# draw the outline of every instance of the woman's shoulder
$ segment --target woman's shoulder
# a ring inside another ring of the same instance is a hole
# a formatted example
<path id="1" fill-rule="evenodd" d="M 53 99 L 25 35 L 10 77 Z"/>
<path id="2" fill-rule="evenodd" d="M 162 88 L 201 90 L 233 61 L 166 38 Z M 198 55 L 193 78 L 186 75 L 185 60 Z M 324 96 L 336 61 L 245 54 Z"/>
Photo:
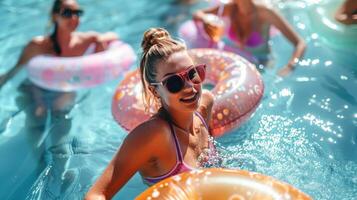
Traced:
<path id="1" fill-rule="evenodd" d="M 153 117 L 148 120 L 140 124 L 129 133 L 128 137 L 130 137 L 132 141 L 133 140 L 139 140 L 149 142 L 153 142 L 157 144 L 157 142 L 166 140 L 166 137 L 170 134 L 166 134 L 171 131 L 170 128 L 169 124 L 163 119 L 159 117 Z"/>
<path id="2" fill-rule="evenodd" d="M 33 38 L 32 38 L 30 42 L 27 44 L 26 48 L 30 49 L 31 50 L 45 49 L 46 48 L 50 45 L 52 44 L 52 43 L 49 37 L 47 36 L 37 36 Z"/>
<path id="3" fill-rule="evenodd" d="M 257 11 L 260 19 L 265 22 L 269 23 L 273 23 L 271 22 L 277 19 L 275 18 L 279 17 L 279 14 L 274 9 L 269 7 L 264 4 L 263 4 L 259 3 L 261 4 L 256 4 Z"/>
<path id="4" fill-rule="evenodd" d="M 38 55 L 51 53 L 52 45 L 52 44 L 48 36 L 36 36 L 38 37 L 34 37 L 24 48 L 21 56 L 18 62 L 18 65 L 22 65 L 26 63 L 32 58 Z"/>
<path id="5" fill-rule="evenodd" d="M 255 5 L 258 13 L 259 15 L 267 17 L 271 16 L 271 15 L 276 13 L 277 12 L 273 9 L 275 8 L 270 7 L 265 4 L 261 3 L 256 3 Z"/>

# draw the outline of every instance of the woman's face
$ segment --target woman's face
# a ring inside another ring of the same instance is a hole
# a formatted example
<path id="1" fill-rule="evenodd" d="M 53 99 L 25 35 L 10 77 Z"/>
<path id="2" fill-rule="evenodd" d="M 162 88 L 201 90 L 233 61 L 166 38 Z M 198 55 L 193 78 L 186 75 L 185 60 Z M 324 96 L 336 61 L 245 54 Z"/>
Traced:
<path id="1" fill-rule="evenodd" d="M 75 0 L 64 0 L 61 6 L 60 13 L 56 15 L 55 19 L 58 24 L 60 27 L 68 30 L 73 31 L 78 27 L 80 21 L 79 17 L 84 13 L 81 12 L 83 12 L 80 8 L 78 4 Z"/>
<path id="2" fill-rule="evenodd" d="M 183 86 L 184 85 L 182 89 L 175 93 L 170 92 L 165 85 L 157 85 L 154 90 L 156 90 L 156 95 L 160 98 L 163 105 L 168 106 L 170 110 L 185 111 L 191 112 L 196 110 L 199 105 L 199 101 L 202 93 L 201 84 L 194 84 L 185 78 Z M 191 69 L 194 64 L 192 60 L 188 55 L 187 51 L 181 51 L 173 54 L 166 60 L 157 64 L 156 67 L 157 74 L 156 81 L 159 82 L 173 74 L 188 71 L 192 71 L 186 69 Z"/>

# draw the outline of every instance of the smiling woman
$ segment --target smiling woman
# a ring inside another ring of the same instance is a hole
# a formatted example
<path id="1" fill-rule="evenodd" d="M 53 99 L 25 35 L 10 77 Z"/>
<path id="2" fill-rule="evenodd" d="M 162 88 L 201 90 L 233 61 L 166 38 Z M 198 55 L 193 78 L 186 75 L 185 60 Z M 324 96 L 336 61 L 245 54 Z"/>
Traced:
<path id="1" fill-rule="evenodd" d="M 110 32 L 103 34 L 93 32 L 75 32 L 80 23 L 80 18 L 84 12 L 75 0 L 55 0 L 51 12 L 51 18 L 54 28 L 53 33 L 47 36 L 39 36 L 32 39 L 24 49 L 21 56 L 16 65 L 5 74 L 0 77 L 0 88 L 24 66 L 27 66 L 30 80 L 39 86 L 47 89 L 63 91 L 71 91 L 74 89 L 68 89 L 67 85 L 71 85 L 75 80 L 76 75 L 80 74 L 83 67 L 74 60 L 68 58 L 63 61 L 59 59 L 52 60 L 46 58 L 61 57 L 80 57 L 84 55 L 103 51 L 110 47 L 110 43 L 118 39 L 117 34 Z M 60 81 L 62 86 L 55 84 L 57 86 L 51 86 L 51 82 L 43 80 L 49 78 L 47 71 L 51 69 L 51 74 L 56 74 L 56 78 L 51 81 Z M 67 66 L 77 73 L 64 70 Z M 132 52 L 128 57 L 135 59 Z M 108 66 L 113 64 L 109 62 L 104 62 Z M 65 71 L 66 75 L 61 74 L 61 71 Z M 90 77 L 86 79 L 95 79 L 95 77 Z M 112 71 L 105 73 L 109 75 Z M 115 67 L 118 68 L 117 61 Z M 88 68 L 97 68 L 89 66 Z M 100 63 L 102 67 L 104 63 Z M 98 68 L 94 71 L 98 72 Z M 134 51 L 127 51 L 129 53 Z M 42 84 L 40 82 L 47 82 Z M 93 60 L 91 62 L 93 66 Z M 84 70 L 88 72 L 90 70 Z M 65 87 L 65 89 L 60 88 Z"/>
<path id="2" fill-rule="evenodd" d="M 9 69 L 4 75 L 0 75 L 0 89 L 4 86 L 9 87 L 1 90 L 1 94 L 5 94 L 0 99 L 2 100 L 7 98 L 6 89 L 10 89 L 10 92 L 16 100 L 15 107 L 17 107 L 19 113 L 24 113 L 25 117 L 20 121 L 19 126 L 21 131 L 19 135 L 20 140 L 9 140 L 9 144 L 15 145 L 18 150 L 17 155 L 22 164 L 13 165 L 9 164 L 0 171 L 13 171 L 16 178 L 15 182 L 19 184 L 28 183 L 29 174 L 43 172 L 49 177 L 52 174 L 43 171 L 43 165 L 53 166 L 54 161 L 46 158 L 50 157 L 53 158 L 57 153 L 62 155 L 67 154 L 72 147 L 71 142 L 67 143 L 70 139 L 70 131 L 72 127 L 72 118 L 68 115 L 74 106 L 77 93 L 66 87 L 53 87 L 52 83 L 58 81 L 57 77 L 65 73 L 63 63 L 59 62 L 52 62 L 56 59 L 72 60 L 75 57 L 81 57 L 86 54 L 104 52 L 111 41 L 117 40 L 116 34 L 112 33 L 101 34 L 94 32 L 81 32 L 75 31 L 80 24 L 80 18 L 84 12 L 79 4 L 74 0 L 56 0 L 48 2 L 53 3 L 50 13 L 50 18 L 53 25 L 53 32 L 48 35 L 35 36 L 23 49 L 20 57 L 15 66 Z M 61 198 L 65 198 L 63 193 L 58 194 L 57 191 L 61 191 L 68 187 L 68 182 L 72 182 L 73 172 L 67 169 L 71 162 L 71 158 L 65 157 L 57 166 L 58 171 L 61 171 L 61 179 L 56 176 L 55 180 L 60 180 L 63 185 L 59 184 L 51 192 L 51 198 L 58 198 L 62 194 Z M 15 29 L 9 28 L 12 32 L 6 33 L 5 40 L 9 40 L 12 46 L 22 46 L 21 42 L 9 39 L 12 37 L 20 38 L 15 35 L 26 35 L 38 31 L 32 26 L 27 26 L 31 28 L 25 29 Z M 14 88 L 14 79 L 10 80 L 23 68 L 28 70 L 27 78 L 21 84 L 18 88 Z M 29 20 L 21 20 L 20 16 L 14 20 L 9 24 L 19 24 L 24 27 Z M 70 64 L 71 69 L 79 73 L 78 65 Z M 44 16 L 41 12 L 34 20 L 41 21 Z M 37 9 L 39 3 L 30 2 L 37 7 L 27 9 L 32 11 Z M 41 194 L 41 198 L 48 198 L 49 192 L 44 196 Z M 13 7 L 14 9 L 21 4 L 27 2 L 23 1 Z M 16 197 L 13 199 L 25 199 L 26 197 Z M 41 85 L 38 80 L 47 81 Z M 1 110 L 6 107 L 2 101 Z M 11 151 L 5 148 L 1 153 Z M 31 160 L 29 165 L 30 155 L 36 158 Z M 24 16 L 29 17 L 29 13 L 24 12 Z M 0 189 L 7 192 L 11 195 L 8 189 Z M 91 74 L 94 75 L 97 70 L 92 70 Z M 12 20 L 11 17 L 6 16 L 7 20 Z M 36 193 L 41 193 L 41 189 L 38 189 Z M 73 78 L 68 80 L 76 81 L 77 79 Z M 12 191 L 15 187 L 9 185 Z M 19 166 L 22 168 L 17 168 L 13 166 Z M 23 170 L 29 173 L 22 173 Z M 0 199 L 7 199 L 6 196 Z M 12 6 L 8 6 L 10 11 Z M 50 62 L 48 58 L 53 58 Z M 42 11 L 39 7 L 38 12 Z M 23 41 L 22 38 L 18 41 Z M 9 82 L 10 84 L 4 85 Z"/>
<path id="3" fill-rule="evenodd" d="M 141 78 L 147 109 L 154 103 L 158 109 L 153 116 L 140 124 L 130 132 L 117 153 L 104 172 L 87 194 L 87 199 L 95 199 L 99 197 L 110 200 L 136 172 L 140 173 L 145 183 L 150 185 L 166 178 L 204 165 L 203 153 L 207 158 L 215 151 L 210 139 L 209 127 L 210 117 L 214 98 L 210 92 L 202 92 L 202 83 L 205 77 L 205 65 L 195 65 L 188 53 L 184 44 L 171 38 L 170 34 L 163 28 L 151 28 L 145 32 L 142 42 L 143 53 L 140 68 Z"/>
<path id="4" fill-rule="evenodd" d="M 235 54 L 212 49 L 193 49 L 188 51 L 190 58 L 196 63 L 205 63 L 192 66 L 186 70 L 176 74 L 165 76 L 161 82 L 150 84 L 164 86 L 167 90 L 175 93 L 180 91 L 184 87 L 185 79 L 192 83 L 204 81 L 203 85 L 213 85 L 212 93 L 215 97 L 215 103 L 212 109 L 212 119 L 210 123 L 210 131 L 213 136 L 220 136 L 236 128 L 248 118 L 259 104 L 261 98 L 264 92 L 264 86 L 260 75 L 253 64 Z M 155 107 L 150 107 L 149 112 L 145 112 L 145 108 L 142 99 L 140 80 L 140 76 L 137 70 L 126 75 L 124 79 L 118 87 L 112 101 L 112 113 L 117 122 L 124 128 L 129 131 L 134 129 L 138 125 L 149 118 L 156 109 Z M 180 99 L 184 102 L 194 101 L 197 96 L 192 96 L 192 98 L 187 99 Z"/>

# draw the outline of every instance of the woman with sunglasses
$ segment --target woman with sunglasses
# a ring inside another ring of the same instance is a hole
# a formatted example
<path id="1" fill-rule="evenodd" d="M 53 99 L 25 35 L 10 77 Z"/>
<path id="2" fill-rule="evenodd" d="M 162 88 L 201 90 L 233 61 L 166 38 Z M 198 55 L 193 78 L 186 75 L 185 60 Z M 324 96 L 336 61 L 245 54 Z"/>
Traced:
<path id="1" fill-rule="evenodd" d="M 18 88 L 20 92 L 16 99 L 16 103 L 18 107 L 19 111 L 23 111 L 26 115 L 25 123 L 22 132 L 29 133 L 26 137 L 31 145 L 34 157 L 38 158 L 39 162 L 39 170 L 43 170 L 43 161 L 42 157 L 45 150 L 50 154 L 59 154 L 64 155 L 73 153 L 72 144 L 73 137 L 69 137 L 69 132 L 71 128 L 72 120 L 69 114 L 75 102 L 76 92 L 59 92 L 47 90 L 39 87 L 26 79 Z M 33 58 L 38 55 L 52 55 L 62 57 L 80 56 L 88 53 L 87 49 L 95 43 L 95 48 L 92 49 L 92 53 L 105 50 L 108 42 L 117 39 L 117 36 L 113 33 L 100 34 L 93 32 L 80 33 L 75 31 L 80 22 L 79 19 L 83 12 L 78 4 L 75 0 L 55 0 L 51 12 L 51 19 L 54 25 L 54 30 L 52 34 L 33 38 L 25 47 L 16 65 L 5 74 L 0 77 L 0 88 Z M 71 182 L 72 171 L 65 169 L 69 160 L 64 161 L 62 158 L 63 165 L 59 165 L 55 166 L 64 168 L 55 170 L 63 171 L 62 177 L 57 179 L 63 182 Z M 61 184 L 63 191 L 66 184 Z M 51 143 L 51 146 L 46 146 Z"/>
<path id="2" fill-rule="evenodd" d="M 242 55 L 247 53 L 252 54 L 254 58 L 258 60 L 258 64 L 268 65 L 270 49 L 268 42 L 269 42 L 269 30 L 272 25 L 279 29 L 283 34 L 294 46 L 294 50 L 287 64 L 279 71 L 279 75 L 284 76 L 294 70 L 295 66 L 304 53 L 306 46 L 304 41 L 282 17 L 275 11 L 266 7 L 266 6 L 257 4 L 252 0 L 233 0 L 226 4 L 223 4 L 207 9 L 197 11 L 193 17 L 194 20 L 203 23 L 205 31 L 213 41 L 224 32 L 225 34 L 222 40 L 228 45 L 243 50 Z M 208 14 L 213 14 L 225 18 L 225 32 L 222 30 L 219 31 L 219 27 L 210 21 Z"/>
<path id="3" fill-rule="evenodd" d="M 165 29 L 159 28 L 152 28 L 145 32 L 142 43 L 143 52 L 140 66 L 141 78 L 144 90 L 146 108 L 158 107 L 157 112 L 148 120 L 139 125 L 129 133 L 113 159 L 100 177 L 87 194 L 86 199 L 111 199 L 136 172 L 140 173 L 145 184 L 151 185 L 173 175 L 203 166 L 215 151 L 210 137 L 208 124 L 210 120 L 211 111 L 213 104 L 213 95 L 208 91 L 202 91 L 202 83 L 205 77 L 205 65 L 193 63 L 186 50 L 186 46 L 182 43 L 173 39 Z"/>
<path id="4" fill-rule="evenodd" d="M 16 65 L 5 74 L 0 76 L 0 88 L 34 57 L 38 55 L 53 55 L 63 57 L 81 56 L 92 51 L 91 53 L 99 52 L 106 49 L 108 43 L 118 38 L 116 34 L 111 32 L 101 34 L 94 32 L 77 32 L 75 31 L 80 21 L 79 19 L 83 12 L 80 8 L 79 4 L 74 0 L 55 0 L 51 10 L 51 20 L 54 25 L 54 29 L 53 33 L 47 36 L 39 36 L 32 39 L 25 47 Z M 40 117 L 45 117 L 47 109 L 58 111 L 68 110 L 68 109 L 74 100 L 75 94 L 72 92 L 58 92 L 50 91 L 40 88 L 26 80 L 19 88 L 31 93 L 31 98 L 35 103 L 35 107 L 34 114 L 35 118 Z M 93 44 L 96 44 L 94 49 L 89 48 Z"/>
<path id="5" fill-rule="evenodd" d="M 63 57 L 81 56 L 87 53 L 95 53 L 105 50 L 110 42 L 118 39 L 117 35 L 112 32 L 101 34 L 94 32 L 77 32 L 75 31 L 80 22 L 80 18 L 84 12 L 80 8 L 79 4 L 74 0 L 55 0 L 51 12 L 51 20 L 54 25 L 54 29 L 53 33 L 47 36 L 39 36 L 32 39 L 23 50 L 22 54 L 16 65 L 4 75 L 0 76 L 0 88 L 12 77 L 32 58 L 38 55 L 48 54 Z M 93 44 L 96 44 L 94 49 L 88 48 Z"/>

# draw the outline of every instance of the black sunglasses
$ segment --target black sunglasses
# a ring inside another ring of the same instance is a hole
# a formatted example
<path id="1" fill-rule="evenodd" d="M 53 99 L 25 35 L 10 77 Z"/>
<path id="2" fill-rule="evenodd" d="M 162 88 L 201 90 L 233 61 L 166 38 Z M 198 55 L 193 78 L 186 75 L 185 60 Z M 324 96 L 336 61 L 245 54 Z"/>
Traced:
<path id="1" fill-rule="evenodd" d="M 203 82 L 205 78 L 206 69 L 206 65 L 204 64 L 200 64 L 202 65 L 198 65 L 190 67 L 182 72 L 177 73 L 170 75 L 166 77 L 160 82 L 154 83 L 150 83 L 150 85 L 161 85 L 165 86 L 168 91 L 172 93 L 176 93 L 180 91 L 184 88 L 185 84 L 185 81 L 189 81 L 193 84 L 199 84 Z"/>
<path id="2" fill-rule="evenodd" d="M 65 8 L 61 13 L 60 11 L 60 15 L 65 18 L 70 18 L 74 15 L 78 17 L 81 17 L 84 13 L 84 11 L 80 9 L 76 10 L 68 9 L 70 8 Z"/>

